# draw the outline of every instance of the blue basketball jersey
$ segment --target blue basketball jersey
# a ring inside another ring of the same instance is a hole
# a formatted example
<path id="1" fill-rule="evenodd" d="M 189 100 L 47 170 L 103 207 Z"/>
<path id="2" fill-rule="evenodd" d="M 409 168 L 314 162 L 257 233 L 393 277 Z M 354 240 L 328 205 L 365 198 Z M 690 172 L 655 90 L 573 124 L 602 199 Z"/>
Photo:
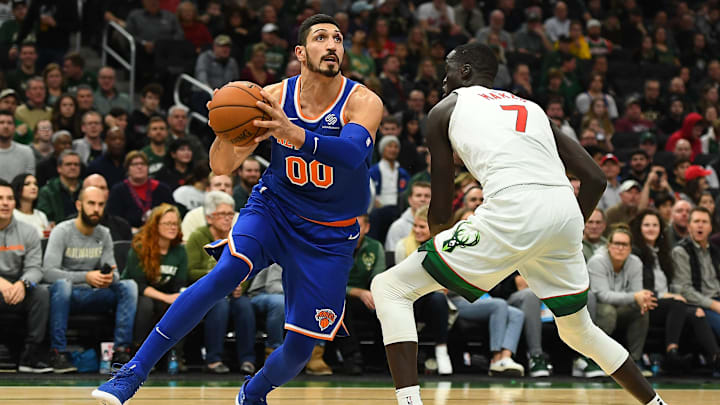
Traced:
<path id="1" fill-rule="evenodd" d="M 312 156 L 296 149 L 288 143 L 271 137 L 272 144 L 270 165 L 262 176 L 260 186 L 268 187 L 281 202 L 298 215 L 314 221 L 332 223 L 353 219 L 365 212 L 369 204 L 370 193 L 369 186 L 369 169 L 372 155 L 369 151 L 365 164 L 354 170 L 326 165 L 318 161 Z M 305 129 L 324 136 L 338 136 L 346 123 L 345 108 L 348 98 L 360 84 L 344 77 L 339 93 L 325 111 L 316 117 L 304 115 L 299 104 L 299 94 L 301 78 L 299 75 L 284 80 L 280 103 L 287 117 L 295 124 Z"/>

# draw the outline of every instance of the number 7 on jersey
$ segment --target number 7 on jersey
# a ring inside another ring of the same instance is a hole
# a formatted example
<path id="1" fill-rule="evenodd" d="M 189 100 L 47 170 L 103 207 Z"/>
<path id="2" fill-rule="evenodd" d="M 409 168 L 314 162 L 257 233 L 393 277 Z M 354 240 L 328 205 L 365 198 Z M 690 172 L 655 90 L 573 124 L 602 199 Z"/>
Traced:
<path id="1" fill-rule="evenodd" d="M 524 133 L 526 129 L 527 119 L 527 115 L 528 115 L 526 107 L 522 105 L 502 105 L 501 108 L 506 111 L 516 111 L 517 113 L 516 125 L 515 129 L 516 131 Z"/>

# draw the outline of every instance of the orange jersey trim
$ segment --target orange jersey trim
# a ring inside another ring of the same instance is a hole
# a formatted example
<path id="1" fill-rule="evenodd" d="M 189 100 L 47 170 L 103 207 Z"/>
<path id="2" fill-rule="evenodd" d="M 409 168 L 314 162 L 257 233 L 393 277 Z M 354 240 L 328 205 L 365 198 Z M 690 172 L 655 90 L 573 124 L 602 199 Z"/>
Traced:
<path id="1" fill-rule="evenodd" d="M 329 222 L 318 221 L 314 220 L 301 216 L 300 217 L 310 222 L 326 226 L 335 227 L 345 227 L 350 226 L 356 223 L 358 219 L 354 218 L 344 220 Z"/>
<path id="2" fill-rule="evenodd" d="M 23 251 L 25 250 L 24 245 L 12 245 L 8 246 L 0 246 L 0 251 Z"/>
<path id="3" fill-rule="evenodd" d="M 308 121 L 315 122 L 331 111 L 335 106 L 341 97 L 344 92 L 347 83 L 347 79 L 343 76 L 342 78 L 343 82 L 340 89 L 333 102 L 321 113 L 315 117 L 309 117 L 302 113 L 299 96 L 300 96 L 300 87 L 301 77 L 298 77 L 295 87 L 295 107 L 298 114 L 303 120 Z"/>

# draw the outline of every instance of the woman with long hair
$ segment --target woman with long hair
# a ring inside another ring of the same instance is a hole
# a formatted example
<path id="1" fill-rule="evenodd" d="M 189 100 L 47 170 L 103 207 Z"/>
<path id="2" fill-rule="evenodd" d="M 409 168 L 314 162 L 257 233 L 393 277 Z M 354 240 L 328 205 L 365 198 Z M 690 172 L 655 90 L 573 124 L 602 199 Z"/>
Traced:
<path id="1" fill-rule="evenodd" d="M 254 45 L 253 44 L 250 59 L 246 64 L 244 69 L 240 73 L 239 80 L 251 81 L 251 82 L 256 83 L 261 86 L 265 86 L 267 84 L 275 82 L 275 75 L 265 67 L 267 46 L 263 43 L 258 43 Z"/>
<path id="2" fill-rule="evenodd" d="M 172 303 L 176 300 L 180 293 L 180 289 L 186 286 L 188 275 L 188 264 L 186 252 L 182 242 L 182 234 L 180 230 L 180 214 L 176 207 L 164 202 L 153 209 L 147 221 L 133 238 L 122 278 L 135 280 L 138 286 L 138 300 L 134 331 L 134 340 L 137 346 L 142 342 Z"/>
<path id="3" fill-rule="evenodd" d="M 383 60 L 386 56 L 395 54 L 395 50 L 396 44 L 390 40 L 389 33 L 389 23 L 386 18 L 380 17 L 375 20 L 374 26 L 369 35 L 367 45 L 370 56 L 378 63 Z"/>
<path id="4" fill-rule="evenodd" d="M 16 202 L 16 206 L 13 212 L 13 218 L 29 224 L 36 228 L 41 238 L 47 238 L 51 229 L 49 222 L 45 213 L 35 208 L 37 202 L 39 189 L 37 180 L 33 174 L 24 173 L 18 175 L 12 180 L 11 184 Z"/>
<path id="5" fill-rule="evenodd" d="M 56 63 L 49 63 L 44 69 L 42 75 L 47 91 L 46 104 L 50 105 L 54 105 L 58 98 L 63 94 L 64 88 L 63 72 L 60 66 Z"/>
<path id="6" fill-rule="evenodd" d="M 679 66 L 680 63 L 676 53 L 670 46 L 668 43 L 668 38 L 666 29 L 662 27 L 658 27 L 653 34 L 655 54 L 659 63 L 668 65 Z"/>
<path id="7" fill-rule="evenodd" d="M 634 243 L 632 253 L 639 257 L 643 264 L 642 277 L 644 290 L 652 291 L 657 300 L 657 307 L 650 311 L 650 324 L 664 325 L 665 331 L 666 357 L 667 365 L 676 368 L 682 368 L 688 365 L 691 359 L 691 354 L 679 355 L 679 343 L 685 321 L 689 321 L 693 328 L 695 336 L 711 359 L 718 355 L 720 350 L 709 325 L 703 316 L 701 317 L 697 309 L 688 305 L 686 300 L 682 295 L 669 292 L 669 287 L 672 283 L 674 272 L 673 262 L 671 256 L 671 248 L 665 235 L 665 223 L 656 210 L 648 209 L 640 212 L 631 223 L 631 227 Z"/>
<path id="8" fill-rule="evenodd" d="M 603 98 L 594 98 L 591 103 L 590 108 L 583 117 L 581 123 L 581 129 L 583 130 L 590 127 L 593 120 L 597 120 L 603 134 L 606 139 L 612 139 L 614 132 L 614 126 L 610 117 L 606 102 Z"/>
<path id="9" fill-rule="evenodd" d="M 51 120 L 54 131 L 67 130 L 72 134 L 73 139 L 77 139 L 82 137 L 80 130 L 80 118 L 78 112 L 78 106 L 75 98 L 72 94 L 65 93 L 59 97 L 53 106 Z"/>

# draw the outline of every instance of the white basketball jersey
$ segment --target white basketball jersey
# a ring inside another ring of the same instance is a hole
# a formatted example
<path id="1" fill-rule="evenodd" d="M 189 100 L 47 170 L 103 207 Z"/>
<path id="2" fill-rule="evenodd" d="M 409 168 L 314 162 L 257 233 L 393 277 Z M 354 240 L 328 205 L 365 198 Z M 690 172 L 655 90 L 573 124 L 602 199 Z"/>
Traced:
<path id="1" fill-rule="evenodd" d="M 501 189 L 520 184 L 535 184 L 565 186 L 571 187 L 562 162 L 557 151 L 556 142 L 545 111 L 536 104 L 504 91 L 494 90 L 479 86 L 455 89 L 458 98 L 449 123 L 449 141 L 470 172 L 481 183 L 485 195 L 490 196 Z"/>

